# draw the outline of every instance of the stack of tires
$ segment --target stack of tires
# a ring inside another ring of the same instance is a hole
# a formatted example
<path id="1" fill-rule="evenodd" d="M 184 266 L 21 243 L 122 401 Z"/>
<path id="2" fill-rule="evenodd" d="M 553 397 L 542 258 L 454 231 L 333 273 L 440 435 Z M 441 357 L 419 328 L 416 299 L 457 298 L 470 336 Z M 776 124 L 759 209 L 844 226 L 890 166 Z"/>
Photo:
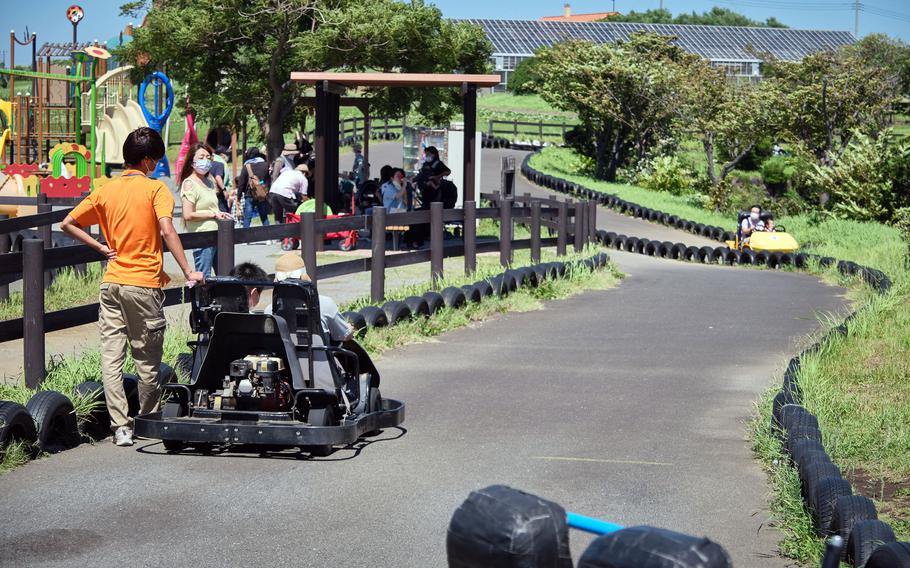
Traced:
<path id="1" fill-rule="evenodd" d="M 410 296 L 401 300 L 389 300 L 381 306 L 367 306 L 359 310 L 346 312 L 343 314 L 358 333 L 363 333 L 370 328 L 379 328 L 393 325 L 421 317 L 430 317 L 442 308 L 459 309 L 492 296 L 503 297 L 522 287 L 536 287 L 545 281 L 563 277 L 569 272 L 579 269 L 594 270 L 606 266 L 610 257 L 605 253 L 599 253 L 582 261 L 569 263 L 558 261 L 507 270 L 492 277 L 459 287 L 449 287 L 436 291 L 429 291 L 420 296 Z"/>

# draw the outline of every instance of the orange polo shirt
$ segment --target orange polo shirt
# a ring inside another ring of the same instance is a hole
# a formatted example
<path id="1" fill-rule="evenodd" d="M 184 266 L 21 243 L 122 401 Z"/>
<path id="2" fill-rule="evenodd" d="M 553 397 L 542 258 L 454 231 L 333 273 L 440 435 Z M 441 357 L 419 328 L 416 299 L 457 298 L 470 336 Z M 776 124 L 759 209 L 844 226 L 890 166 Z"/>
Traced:
<path id="1" fill-rule="evenodd" d="M 137 170 L 127 170 L 121 177 L 113 180 L 93 192 L 71 211 L 70 215 L 82 228 L 98 223 L 109 247 L 117 252 L 116 259 L 109 262 L 102 281 L 112 283 L 150 288 L 161 288 L 170 281 L 163 268 L 163 245 L 158 220 L 164 217 L 173 218 L 174 200 L 170 191 L 162 182 L 149 179 Z"/>

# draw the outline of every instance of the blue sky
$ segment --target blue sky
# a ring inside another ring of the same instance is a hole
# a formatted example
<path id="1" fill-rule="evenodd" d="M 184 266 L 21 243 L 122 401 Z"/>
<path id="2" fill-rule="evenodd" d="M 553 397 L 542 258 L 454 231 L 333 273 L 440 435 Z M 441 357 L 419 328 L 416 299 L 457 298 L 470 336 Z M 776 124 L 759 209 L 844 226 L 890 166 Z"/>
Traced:
<path id="1" fill-rule="evenodd" d="M 792 27 L 852 31 L 854 26 L 853 0 L 664 0 L 664 7 L 675 13 L 682 11 L 704 11 L 716 5 L 733 9 L 752 18 L 762 20 L 773 15 Z M 39 45 L 48 41 L 69 41 L 72 35 L 72 27 L 64 15 L 74 0 L 0 0 L 5 5 L 0 12 L 0 29 L 14 29 L 20 37 L 26 28 L 38 34 Z M 535 19 L 544 15 L 556 15 L 562 12 L 563 0 L 503 0 L 497 3 L 486 0 L 435 0 L 436 4 L 448 18 L 514 18 Z M 860 35 L 881 31 L 910 43 L 910 3 L 905 0 L 863 0 L 862 4 L 867 10 L 861 14 Z M 116 36 L 131 19 L 118 16 L 120 0 L 75 0 L 84 8 L 85 17 L 78 27 L 80 40 L 104 40 Z M 611 10 L 613 1 L 571 0 L 573 13 Z M 644 10 L 659 7 L 659 0 L 615 0 L 617 11 Z M 8 42 L 5 38 L 0 44 L 0 57 L 8 62 Z M 30 54 L 21 48 L 16 52 L 20 62 L 30 61 Z"/>

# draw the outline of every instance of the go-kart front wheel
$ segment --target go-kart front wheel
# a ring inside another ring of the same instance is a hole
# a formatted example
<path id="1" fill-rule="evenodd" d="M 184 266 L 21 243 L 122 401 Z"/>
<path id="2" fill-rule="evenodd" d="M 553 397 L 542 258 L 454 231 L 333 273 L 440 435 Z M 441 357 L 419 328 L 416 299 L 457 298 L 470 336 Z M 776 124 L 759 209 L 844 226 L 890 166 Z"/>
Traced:
<path id="1" fill-rule="evenodd" d="M 178 440 L 170 440 L 166 439 L 162 441 L 165 450 L 171 453 L 176 453 L 180 452 L 184 449 L 186 445 L 184 441 Z"/>

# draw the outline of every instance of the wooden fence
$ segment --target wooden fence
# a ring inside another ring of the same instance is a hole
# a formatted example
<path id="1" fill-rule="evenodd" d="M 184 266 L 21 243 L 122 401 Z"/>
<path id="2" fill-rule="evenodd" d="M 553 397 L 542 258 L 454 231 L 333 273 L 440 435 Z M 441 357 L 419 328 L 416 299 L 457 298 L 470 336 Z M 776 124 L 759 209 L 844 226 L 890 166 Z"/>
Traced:
<path id="1" fill-rule="evenodd" d="M 535 135 L 539 138 L 550 137 L 560 137 L 564 138 L 567 131 L 577 126 L 577 124 L 559 123 L 514 121 L 498 120 L 490 120 L 487 134 L 492 137 L 507 135 L 512 135 L 511 141 L 515 141 L 520 135 L 527 136 Z"/>
<path id="2" fill-rule="evenodd" d="M 339 141 L 342 142 L 353 139 L 361 139 L 363 135 L 363 131 L 366 119 L 363 117 L 353 117 L 351 118 L 343 119 L 339 121 Z M 370 118 L 370 132 L 372 136 L 381 137 L 388 134 L 395 134 L 400 135 L 403 127 L 403 123 L 401 119 L 376 118 Z M 312 140 L 315 134 L 315 129 L 311 129 L 306 132 L 308 139 Z"/>
<path id="3" fill-rule="evenodd" d="M 428 210 L 389 214 L 381 207 L 374 208 L 371 215 L 318 220 L 312 212 L 303 214 L 299 223 L 237 229 L 230 220 L 219 220 L 217 231 L 180 234 L 185 249 L 217 246 L 219 274 L 226 275 L 234 264 L 234 245 L 294 237 L 300 237 L 302 255 L 308 276 L 314 281 L 368 271 L 371 275 L 370 298 L 377 303 L 385 297 L 385 269 L 426 262 L 430 263 L 430 277 L 436 283 L 443 275 L 443 258 L 463 256 L 465 274 L 475 273 L 477 253 L 498 252 L 502 266 L 511 266 L 513 250 L 530 249 L 532 262 L 539 262 L 542 246 L 555 246 L 558 255 L 565 255 L 570 236 L 576 252 L 593 240 L 595 231 L 595 202 L 531 198 L 530 194 L 503 197 L 497 193 L 483 196 L 491 202 L 491 207 L 477 208 L 473 201 L 465 201 L 463 209 L 444 209 L 438 201 Z M 46 270 L 103 261 L 103 256 L 85 245 L 46 248 L 46 238 L 23 239 L 21 251 L 0 254 L 0 278 L 20 277 L 23 281 L 23 317 L 0 322 L 0 342 L 22 339 L 25 382 L 30 388 L 40 385 L 45 376 L 45 333 L 97 322 L 99 307 L 97 303 L 44 313 L 44 281 Z M 318 266 L 316 254 L 324 233 L 369 229 L 372 235 L 386 235 L 386 227 L 429 224 L 430 249 L 387 255 L 385 238 L 372 238 L 372 256 Z M 39 227 L 39 234 L 66 216 L 69 209 L 0 221 L 0 234 L 9 233 L 14 228 Z M 494 219 L 500 222 L 500 239 L 477 242 L 476 222 L 481 219 Z M 166 288 L 165 307 L 189 301 L 188 288 Z M 463 227 L 463 243 L 444 242 L 445 223 L 460 223 Z M 514 223 L 528 224 L 531 229 L 531 238 L 519 240 L 512 239 Z M 542 238 L 541 228 L 550 229 L 557 236 Z"/>

